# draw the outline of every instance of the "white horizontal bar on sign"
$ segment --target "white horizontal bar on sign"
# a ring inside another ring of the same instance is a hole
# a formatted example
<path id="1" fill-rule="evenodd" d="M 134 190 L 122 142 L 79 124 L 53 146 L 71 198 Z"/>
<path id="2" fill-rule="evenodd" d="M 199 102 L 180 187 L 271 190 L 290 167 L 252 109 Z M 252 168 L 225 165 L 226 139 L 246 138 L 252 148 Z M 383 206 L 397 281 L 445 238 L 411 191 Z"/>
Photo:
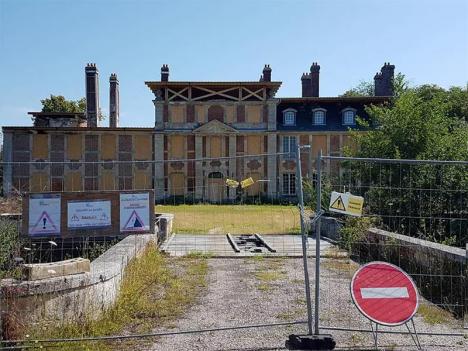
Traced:
<path id="1" fill-rule="evenodd" d="M 361 288 L 361 295 L 363 299 L 389 298 L 408 298 L 409 296 L 408 291 L 406 287 L 390 287 L 388 288 Z"/>

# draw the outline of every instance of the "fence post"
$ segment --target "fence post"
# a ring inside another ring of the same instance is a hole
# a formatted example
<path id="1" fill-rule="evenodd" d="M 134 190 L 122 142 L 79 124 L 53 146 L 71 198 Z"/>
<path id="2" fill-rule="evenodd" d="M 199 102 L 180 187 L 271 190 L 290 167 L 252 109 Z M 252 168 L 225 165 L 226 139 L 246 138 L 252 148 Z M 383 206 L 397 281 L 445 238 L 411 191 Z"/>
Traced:
<path id="1" fill-rule="evenodd" d="M 466 243 L 465 259 L 464 272 L 464 329 L 468 329 L 468 275 L 467 277 L 468 269 L 468 243 Z"/>
<path id="2" fill-rule="evenodd" d="M 298 142 L 296 152 L 296 163 L 297 183 L 299 206 L 300 213 L 301 231 L 302 240 L 303 262 L 304 267 L 305 287 L 306 297 L 308 317 L 308 331 L 309 335 L 312 335 L 312 311 L 310 289 L 310 285 L 308 269 L 307 258 L 307 234 L 305 229 L 304 216 L 304 206 L 303 193 L 301 163 L 300 154 L 301 150 L 301 146 Z M 310 147 L 310 145 L 307 145 L 303 147 Z"/>
<path id="3" fill-rule="evenodd" d="M 314 331 L 317 336 L 319 333 L 319 314 L 320 284 L 320 247 L 321 225 L 321 221 L 320 216 L 317 220 L 315 227 L 316 241 L 316 254 L 315 277 L 315 305 L 314 318 L 315 316 Z M 320 214 L 321 210 L 321 168 L 322 150 L 320 149 L 317 156 L 316 166 L 317 174 L 317 181 L 316 186 L 317 192 L 316 214 Z"/>

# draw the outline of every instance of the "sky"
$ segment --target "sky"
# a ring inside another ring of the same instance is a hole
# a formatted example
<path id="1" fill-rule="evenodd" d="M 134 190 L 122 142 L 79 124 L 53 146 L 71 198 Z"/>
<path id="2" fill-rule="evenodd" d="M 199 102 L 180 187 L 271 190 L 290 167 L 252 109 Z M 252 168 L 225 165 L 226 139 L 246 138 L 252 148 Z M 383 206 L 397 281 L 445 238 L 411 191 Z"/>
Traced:
<path id="1" fill-rule="evenodd" d="M 41 111 L 40 100 L 52 94 L 75 100 L 85 96 L 84 69 L 87 62 L 95 62 L 99 70 L 100 103 L 104 113 L 108 115 L 109 75 L 116 72 L 120 82 L 120 126 L 152 127 L 154 123 L 154 97 L 143 81 L 160 80 L 160 66 L 167 63 L 170 68 L 170 80 L 194 81 L 239 81 L 258 80 L 265 63 L 271 65 L 273 80 L 283 81 L 278 97 L 301 96 L 301 73 L 308 71 L 313 61 L 320 64 L 320 96 L 336 96 L 365 80 L 369 81 L 385 62 L 395 63 L 397 72 L 404 73 L 412 85 L 431 83 L 447 88 L 451 86 L 466 86 L 468 79 L 468 0 L 282 0 L 132 1 L 0 0 L 0 126 L 32 125 L 28 111 Z"/>

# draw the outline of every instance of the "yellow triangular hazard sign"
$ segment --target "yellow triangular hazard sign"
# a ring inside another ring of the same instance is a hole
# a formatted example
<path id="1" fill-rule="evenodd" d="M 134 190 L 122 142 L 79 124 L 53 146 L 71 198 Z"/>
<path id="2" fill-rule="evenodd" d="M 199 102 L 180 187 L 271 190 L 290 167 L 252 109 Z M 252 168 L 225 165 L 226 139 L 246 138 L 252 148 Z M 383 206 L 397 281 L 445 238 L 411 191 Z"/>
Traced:
<path id="1" fill-rule="evenodd" d="M 346 209 L 344 205 L 343 201 L 340 194 L 340 196 L 331 204 L 330 208 L 336 209 L 337 210 L 346 211 Z"/>

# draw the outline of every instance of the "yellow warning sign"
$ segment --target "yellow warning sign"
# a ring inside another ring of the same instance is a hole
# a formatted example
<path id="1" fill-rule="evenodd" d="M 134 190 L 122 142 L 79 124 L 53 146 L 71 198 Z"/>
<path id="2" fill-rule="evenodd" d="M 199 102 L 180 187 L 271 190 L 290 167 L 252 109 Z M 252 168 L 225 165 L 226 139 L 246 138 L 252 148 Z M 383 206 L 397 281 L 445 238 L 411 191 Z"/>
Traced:
<path id="1" fill-rule="evenodd" d="M 343 203 L 342 197 L 340 196 L 338 196 L 334 202 L 329 207 L 337 210 L 346 211 L 346 209 Z"/>
<path id="2" fill-rule="evenodd" d="M 347 212 L 354 215 L 361 216 L 363 207 L 364 200 L 363 197 L 350 195 L 348 199 L 348 201 Z"/>
<path id="3" fill-rule="evenodd" d="M 334 212 L 355 216 L 361 216 L 364 202 L 364 198 L 360 196 L 356 196 L 349 193 L 344 193 L 332 192 L 330 199 L 329 211 Z"/>
<path id="4" fill-rule="evenodd" d="M 241 186 L 242 188 L 246 188 L 254 184 L 256 182 L 250 177 L 246 179 L 241 181 Z"/>
<path id="5" fill-rule="evenodd" d="M 231 179 L 226 179 L 226 185 L 232 188 L 237 188 L 239 184 L 239 182 L 235 180 Z"/>

